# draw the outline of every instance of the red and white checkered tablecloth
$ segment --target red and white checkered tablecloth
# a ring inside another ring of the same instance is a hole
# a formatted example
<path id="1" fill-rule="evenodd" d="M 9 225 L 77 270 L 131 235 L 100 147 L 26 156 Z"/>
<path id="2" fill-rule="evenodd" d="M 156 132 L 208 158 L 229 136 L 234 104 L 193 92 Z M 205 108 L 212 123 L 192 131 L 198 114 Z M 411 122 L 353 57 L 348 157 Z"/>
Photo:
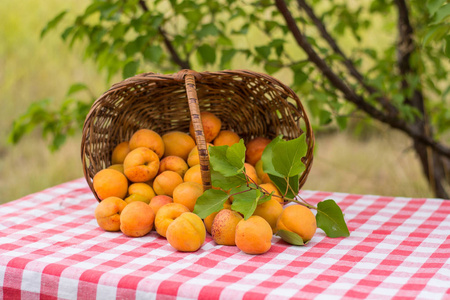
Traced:
<path id="1" fill-rule="evenodd" d="M 295 299 L 306 298 L 329 299 L 337 298 L 352 299 L 450 299 L 450 202 L 438 199 L 420 199 L 303 191 L 302 196 L 312 204 L 329 197 L 335 199 L 343 210 L 351 233 L 349 238 L 327 238 L 320 229 L 309 244 L 303 247 L 291 246 L 274 236 L 271 250 L 265 254 L 256 256 L 244 254 L 236 247 L 216 246 L 209 235 L 199 251 L 192 253 L 177 252 L 165 240 L 153 232 L 142 238 L 129 238 L 120 233 L 108 233 L 99 228 L 92 214 L 97 204 L 84 179 L 78 179 L 0 206 L 0 299 L 113 299 L 169 299 L 177 297 L 181 299 Z"/>

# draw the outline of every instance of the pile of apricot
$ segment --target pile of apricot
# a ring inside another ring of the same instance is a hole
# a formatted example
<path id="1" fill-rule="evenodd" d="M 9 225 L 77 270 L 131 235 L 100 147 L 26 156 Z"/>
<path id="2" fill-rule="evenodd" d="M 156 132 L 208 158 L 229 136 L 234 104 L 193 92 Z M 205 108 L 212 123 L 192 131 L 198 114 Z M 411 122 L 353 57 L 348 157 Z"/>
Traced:
<path id="1" fill-rule="evenodd" d="M 192 123 L 189 132 L 173 131 L 161 135 L 151 129 L 141 129 L 135 132 L 128 141 L 124 141 L 115 146 L 111 155 L 111 165 L 95 174 L 93 181 L 93 188 L 100 201 L 95 210 L 95 217 L 99 226 L 106 231 L 119 231 L 130 237 L 143 237 L 154 229 L 160 236 L 165 237 L 174 248 L 180 251 L 196 251 L 202 246 L 208 232 L 218 245 L 235 245 L 245 253 L 254 254 L 266 253 L 270 248 L 272 236 L 279 229 L 291 231 L 299 234 L 305 242 L 314 235 L 316 228 L 315 217 L 309 209 L 300 205 L 283 207 L 283 201 L 280 193 L 263 170 L 261 158 L 262 152 L 271 140 L 264 137 L 258 137 L 246 143 L 245 171 L 248 177 L 268 194 L 273 193 L 269 200 L 257 206 L 253 215 L 245 221 L 241 214 L 231 209 L 232 196 L 225 203 L 223 209 L 210 215 L 203 220 L 192 212 L 197 200 L 204 192 L 201 178 L 198 151 L 194 138 Z M 202 112 L 201 116 L 206 142 L 214 146 L 231 145 L 240 141 L 239 135 L 232 131 L 221 129 L 221 120 L 211 112 Z"/>

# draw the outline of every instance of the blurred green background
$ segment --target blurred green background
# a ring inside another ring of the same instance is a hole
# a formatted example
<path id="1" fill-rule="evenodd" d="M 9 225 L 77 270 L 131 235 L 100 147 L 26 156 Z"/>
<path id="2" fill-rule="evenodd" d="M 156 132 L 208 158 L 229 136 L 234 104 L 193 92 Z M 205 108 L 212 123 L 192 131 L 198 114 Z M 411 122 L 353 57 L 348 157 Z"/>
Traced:
<path id="1" fill-rule="evenodd" d="M 71 51 L 54 31 L 40 40 L 40 32 L 47 22 L 63 9 L 69 8 L 75 11 L 82 11 L 89 2 L 84 0 L 49 0 L 45 2 L 29 0 L 1 0 L 0 5 L 0 41 L 0 96 L 0 203 L 4 203 L 61 183 L 83 176 L 80 155 L 80 144 L 81 132 L 69 140 L 59 151 L 51 152 L 38 130 L 28 135 L 16 145 L 8 144 L 7 139 L 13 120 L 20 116 L 32 102 L 43 98 L 52 97 L 56 106 L 73 82 L 89 82 L 93 93 L 99 97 L 112 83 L 122 80 L 114 77 L 108 84 L 91 61 L 83 61 L 81 51 L 76 45 Z M 379 125 L 372 125 L 357 134 L 350 125 L 346 131 L 340 131 L 329 128 L 325 131 L 316 132 L 316 151 L 313 166 L 304 189 L 363 194 L 414 197 L 433 197 L 407 139 L 401 134 Z M 282 80 L 282 76 L 275 76 Z"/>

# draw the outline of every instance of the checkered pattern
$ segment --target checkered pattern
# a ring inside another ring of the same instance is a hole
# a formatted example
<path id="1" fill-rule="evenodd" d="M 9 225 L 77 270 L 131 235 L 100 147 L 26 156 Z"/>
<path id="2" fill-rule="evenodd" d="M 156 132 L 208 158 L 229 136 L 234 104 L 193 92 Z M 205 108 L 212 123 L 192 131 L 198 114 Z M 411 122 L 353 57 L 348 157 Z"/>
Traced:
<path id="1" fill-rule="evenodd" d="M 343 209 L 351 234 L 348 238 L 327 238 L 320 229 L 309 244 L 303 247 L 290 246 L 274 236 L 271 250 L 266 254 L 255 256 L 242 253 L 237 247 L 216 246 L 209 235 L 200 250 L 194 253 L 178 253 L 162 238 L 153 232 L 142 238 L 129 238 L 120 233 L 107 233 L 98 227 L 93 215 L 97 203 L 83 179 L 78 179 L 0 206 L 0 299 L 92 299 L 96 297 L 102 299 L 150 299 L 154 298 L 171 299 L 269 299 L 304 298 L 331 299 L 335 298 L 354 299 L 385 299 L 389 298 L 416 299 L 450 299 L 450 201 L 435 199 L 414 199 L 303 191 L 301 196 L 313 204 L 332 197 Z"/>

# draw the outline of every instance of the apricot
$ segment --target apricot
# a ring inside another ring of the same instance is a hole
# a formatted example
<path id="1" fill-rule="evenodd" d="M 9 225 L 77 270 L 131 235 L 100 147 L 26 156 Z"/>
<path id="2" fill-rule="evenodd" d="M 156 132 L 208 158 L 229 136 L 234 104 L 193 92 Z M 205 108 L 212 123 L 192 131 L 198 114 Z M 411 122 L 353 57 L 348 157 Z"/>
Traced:
<path id="1" fill-rule="evenodd" d="M 184 175 L 188 169 L 189 168 L 187 163 L 181 157 L 177 156 L 165 156 L 160 162 L 159 173 L 161 173 L 167 170 L 176 172 L 177 173 L 182 177 L 184 177 Z"/>
<path id="2" fill-rule="evenodd" d="M 266 252 L 271 248 L 272 230 L 268 222 L 259 216 L 252 216 L 246 220 L 243 219 L 237 224 L 235 232 L 236 232 L 235 238 L 236 246 L 242 251 L 248 254 L 262 254 Z"/>
<path id="3" fill-rule="evenodd" d="M 203 193 L 203 185 L 196 182 L 184 182 L 175 187 L 173 191 L 173 203 L 179 203 L 184 205 L 192 212 L 196 203 L 198 197 L 200 197 Z"/>
<path id="4" fill-rule="evenodd" d="M 125 201 L 117 197 L 108 197 L 101 201 L 97 206 L 94 213 L 95 217 L 100 228 L 106 231 L 120 231 L 120 215 L 123 210 L 127 204 Z"/>
<path id="5" fill-rule="evenodd" d="M 130 152 L 129 143 L 128 141 L 126 141 L 119 143 L 113 150 L 111 159 L 111 163 L 114 164 L 123 164 L 125 158 L 128 153 Z"/>
<path id="6" fill-rule="evenodd" d="M 206 142 L 210 142 L 214 140 L 219 133 L 221 128 L 221 121 L 215 114 L 210 112 L 205 111 L 200 113 L 201 120 L 203 128 L 203 131 Z M 190 130 L 190 134 L 195 140 L 195 134 L 193 124 L 191 120 L 189 132 Z"/>
<path id="7" fill-rule="evenodd" d="M 151 207 L 147 204 L 143 202 L 139 201 L 135 201 L 127 204 L 120 215 L 120 229 L 122 233 L 130 237 L 140 237 L 145 235 L 151 231 L 155 217 L 155 215 Z"/>
<path id="8" fill-rule="evenodd" d="M 185 161 L 187 160 L 189 153 L 195 146 L 195 142 L 193 138 L 189 135 L 183 132 L 177 131 L 173 131 L 165 134 L 162 137 L 164 144 L 165 149 L 164 156 L 177 156 L 181 158 Z"/>
<path id="9" fill-rule="evenodd" d="M 128 203 L 135 201 L 142 201 L 148 204 L 150 201 L 155 195 L 155 193 L 152 187 L 145 183 L 132 183 L 128 188 L 128 194 L 129 196 L 124 200 Z"/>
<path id="10" fill-rule="evenodd" d="M 224 130 L 220 131 L 216 138 L 215 138 L 213 142 L 214 146 L 222 146 L 224 145 L 231 146 L 234 144 L 239 142 L 240 140 L 240 138 L 238 134 L 232 131 L 228 130 Z"/>
<path id="11" fill-rule="evenodd" d="M 184 212 L 190 212 L 188 208 L 182 204 L 176 203 L 169 203 L 159 208 L 155 218 L 155 227 L 158 234 L 166 238 L 166 233 L 167 229 L 171 222 L 172 222 Z"/>
<path id="12" fill-rule="evenodd" d="M 209 215 L 204 219 L 204 223 L 207 231 L 210 235 L 211 234 L 211 230 L 213 222 L 215 217 L 218 213 L 219 212 L 215 212 Z"/>
<path id="13" fill-rule="evenodd" d="M 131 137 L 129 141 L 129 147 L 131 151 L 135 149 L 140 147 L 144 147 L 148 148 L 153 151 L 158 155 L 158 159 L 162 157 L 164 153 L 164 143 L 161 136 L 153 130 L 147 129 L 140 129 L 134 133 Z"/>
<path id="14" fill-rule="evenodd" d="M 177 173 L 173 171 L 165 171 L 156 176 L 156 177 L 153 182 L 153 188 L 157 195 L 167 195 L 172 197 L 174 189 L 180 184 L 183 183 L 183 178 Z"/>
<path id="15" fill-rule="evenodd" d="M 196 165 L 200 164 L 200 162 L 198 146 L 195 146 L 190 152 L 187 159 L 187 164 L 188 162 L 189 167 L 192 167 Z M 207 147 L 208 147 L 213 144 L 210 143 L 207 143 Z"/>
<path id="16" fill-rule="evenodd" d="M 263 137 L 256 137 L 248 142 L 246 145 L 245 161 L 255 166 L 255 165 L 261 158 L 263 152 L 265 148 L 271 141 L 270 139 Z"/>
<path id="17" fill-rule="evenodd" d="M 253 183 L 257 184 L 258 182 L 258 177 L 255 169 L 252 165 L 248 163 L 244 163 L 245 172 L 246 174 L 249 178 L 249 183 Z"/>
<path id="18" fill-rule="evenodd" d="M 118 171 L 122 173 L 123 175 L 124 173 L 124 169 L 123 164 L 114 164 L 110 165 L 107 169 L 113 169 Z"/>
<path id="19" fill-rule="evenodd" d="M 285 230 L 293 232 L 299 235 L 303 240 L 305 242 L 309 241 L 314 235 L 316 231 L 317 227 L 316 223 L 316 219 L 314 215 L 311 210 L 304 206 L 296 204 L 285 207 L 283 211 L 279 217 L 277 223 L 276 230 Z"/>
<path id="20" fill-rule="evenodd" d="M 211 233 L 212 237 L 216 244 L 233 246 L 236 245 L 235 240 L 235 234 L 236 226 L 243 218 L 238 212 L 228 209 L 221 209 L 215 217 L 211 229 Z"/>
<path id="21" fill-rule="evenodd" d="M 256 173 L 258 177 L 262 183 L 272 183 L 272 182 L 268 174 L 264 172 L 263 167 L 263 162 L 264 161 L 260 160 L 256 163 L 255 167 Z"/>
<path id="22" fill-rule="evenodd" d="M 128 181 L 124 174 L 116 170 L 112 169 L 103 169 L 95 174 L 93 178 L 93 188 L 100 200 L 113 196 L 123 199 L 126 196 L 128 187 Z"/>
<path id="23" fill-rule="evenodd" d="M 173 203 L 173 201 L 172 197 L 165 195 L 157 195 L 151 199 L 149 205 L 153 210 L 155 214 L 156 215 L 159 209 L 163 206 L 169 203 Z"/>
<path id="24" fill-rule="evenodd" d="M 201 175 L 200 165 L 198 164 L 199 165 L 194 165 L 194 166 L 188 169 L 184 176 L 184 182 L 196 182 L 200 184 L 204 184 L 203 183 Z"/>
<path id="25" fill-rule="evenodd" d="M 197 251 L 203 244 L 205 240 L 206 236 L 206 232 L 205 227 L 200 217 L 193 213 L 189 212 L 183 213 L 171 223 L 168 227 L 166 233 L 166 238 L 170 245 L 179 251 L 190 252 Z"/>
<path id="26" fill-rule="evenodd" d="M 153 179 L 157 175 L 159 168 L 160 161 L 157 154 L 153 151 L 148 148 L 144 147 L 140 147 L 131 151 L 126 157 L 124 161 L 124 172 L 126 176 L 130 181 L 135 182 L 145 182 Z"/>
<path id="27" fill-rule="evenodd" d="M 284 201 L 279 190 L 278 189 L 273 183 L 265 183 L 258 185 L 264 190 L 262 191 L 267 192 L 267 194 L 269 194 L 273 192 L 273 194 L 272 198 L 276 199 L 280 204 L 284 204 Z"/>
<path id="28" fill-rule="evenodd" d="M 276 228 L 277 224 L 277 221 L 279 217 L 283 211 L 283 207 L 276 199 L 272 198 L 271 199 L 261 204 L 257 205 L 257 206 L 253 214 L 259 216 L 263 218 L 268 222 L 272 229 L 273 233 L 275 233 Z"/>

